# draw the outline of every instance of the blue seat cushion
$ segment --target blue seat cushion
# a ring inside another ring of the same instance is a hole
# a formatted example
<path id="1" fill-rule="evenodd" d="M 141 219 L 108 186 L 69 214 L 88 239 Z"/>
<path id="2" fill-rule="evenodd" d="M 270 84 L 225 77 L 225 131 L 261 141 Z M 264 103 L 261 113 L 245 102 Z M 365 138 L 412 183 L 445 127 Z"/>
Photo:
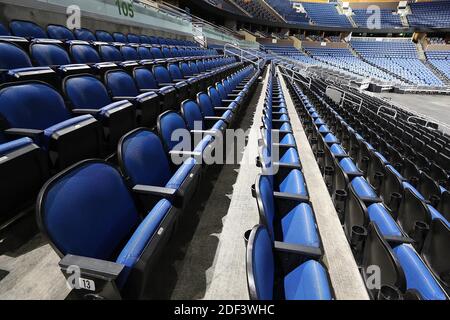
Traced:
<path id="1" fill-rule="evenodd" d="M 320 242 L 312 208 L 307 203 L 301 203 L 294 208 L 281 219 L 281 223 L 283 239 L 283 242 L 287 243 L 315 247 L 320 247 Z"/>
<path id="2" fill-rule="evenodd" d="M 404 189 L 408 189 L 414 193 L 418 198 L 424 201 L 425 201 L 425 199 L 421 193 L 413 186 L 409 183 L 407 182 L 403 182 L 402 184 Z"/>
<path id="3" fill-rule="evenodd" d="M 117 258 L 116 263 L 124 265 L 125 267 L 124 271 L 120 275 L 118 282 L 119 286 L 122 286 L 133 267 L 140 257 L 153 236 L 157 231 L 159 226 L 172 206 L 168 200 L 162 198 L 147 215 L 145 219 L 140 224 Z"/>
<path id="4" fill-rule="evenodd" d="M 326 143 L 336 143 L 338 142 L 337 138 L 333 135 L 334 134 L 328 133 L 325 137 L 324 139 Z"/>
<path id="5" fill-rule="evenodd" d="M 431 217 L 433 220 L 436 219 L 441 219 L 450 229 L 450 224 L 448 220 L 437 210 L 432 206 L 428 204 L 429 205 L 427 205 L 431 215 Z"/>
<path id="6" fill-rule="evenodd" d="M 402 236 L 400 229 L 392 217 L 387 210 L 381 203 L 376 203 L 371 205 L 367 208 L 369 217 L 371 221 L 375 222 L 383 236 Z"/>
<path id="7" fill-rule="evenodd" d="M 329 128 L 325 125 L 321 125 L 319 128 L 319 132 L 322 133 L 326 133 L 330 132 Z"/>
<path id="8" fill-rule="evenodd" d="M 329 284 L 327 273 L 323 266 L 318 261 L 310 260 L 305 262 L 288 274 L 284 279 L 285 296 L 286 300 L 331 300 L 332 296 Z"/>
<path id="9" fill-rule="evenodd" d="M 298 194 L 303 196 L 307 196 L 308 194 L 305 183 L 304 178 L 304 177 L 301 171 L 297 169 L 292 169 L 289 173 L 280 184 L 279 187 L 279 191 L 282 192 L 287 193 Z"/>
<path id="10" fill-rule="evenodd" d="M 340 144 L 333 144 L 330 149 L 333 154 L 333 155 L 338 156 L 345 156 L 346 154 L 345 150 L 344 150 Z"/>
<path id="11" fill-rule="evenodd" d="M 291 126 L 288 122 L 284 122 L 282 126 L 280 128 L 281 131 L 291 131 Z"/>
<path id="12" fill-rule="evenodd" d="M 403 269 L 405 274 L 407 285 L 407 289 L 416 289 L 422 296 L 425 300 L 445 300 L 446 298 L 444 293 L 431 273 L 412 246 L 407 244 L 402 244 L 393 249 L 395 255 Z"/>
<path id="13" fill-rule="evenodd" d="M 283 154 L 279 161 L 281 163 L 295 164 L 299 164 L 300 163 L 298 153 L 296 149 L 291 147 Z"/>
<path id="14" fill-rule="evenodd" d="M 372 198 L 376 198 L 377 196 L 374 190 L 373 189 L 363 177 L 355 177 L 357 178 L 353 179 L 351 183 L 357 195 L 357 196 L 362 197 Z"/>
<path id="15" fill-rule="evenodd" d="M 352 158 L 343 158 L 339 163 L 344 172 L 348 174 L 354 173 L 358 173 L 360 172 L 357 167 L 355 163 L 350 159 Z"/>

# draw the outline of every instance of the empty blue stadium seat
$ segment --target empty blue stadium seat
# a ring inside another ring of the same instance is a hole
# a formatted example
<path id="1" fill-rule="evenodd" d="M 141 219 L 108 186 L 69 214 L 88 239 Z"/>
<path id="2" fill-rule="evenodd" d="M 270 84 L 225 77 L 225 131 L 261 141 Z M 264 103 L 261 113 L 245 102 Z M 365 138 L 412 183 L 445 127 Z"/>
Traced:
<path id="1" fill-rule="evenodd" d="M 273 300 L 277 299 L 296 300 L 331 300 L 333 298 L 326 269 L 317 261 L 305 258 L 304 262 L 297 266 L 287 274 L 277 275 L 276 257 L 277 251 L 273 247 L 273 243 L 267 230 L 261 226 L 255 226 L 250 233 L 247 249 L 246 261 L 247 265 L 247 277 L 250 299 L 255 300 Z"/>
<path id="2" fill-rule="evenodd" d="M 47 35 L 45 31 L 39 26 L 33 22 L 21 20 L 12 20 L 10 23 L 10 27 L 11 33 L 15 36 L 29 38 L 47 38 Z"/>
<path id="3" fill-rule="evenodd" d="M 66 107 L 63 99 L 58 92 L 46 84 L 38 82 L 27 82 L 0 88 L 0 114 L 4 122 L 6 132 L 10 132 L 11 136 L 29 136 L 46 151 L 55 153 L 52 161 L 54 166 L 61 168 L 87 157 L 94 157 L 100 155 L 101 145 L 101 135 L 97 121 L 90 115 L 83 115 L 72 118 L 70 112 Z M 74 142 L 83 140 L 83 144 Z"/>
<path id="4" fill-rule="evenodd" d="M 120 47 L 120 51 L 124 60 L 134 60 L 136 61 L 140 59 L 139 55 L 136 49 L 132 47 L 127 45 L 128 46 L 122 46 Z"/>
<path id="5" fill-rule="evenodd" d="M 114 40 L 115 42 L 124 43 L 128 43 L 128 40 L 126 36 L 122 33 L 118 32 L 114 32 L 113 35 Z"/>
<path id="6" fill-rule="evenodd" d="M 93 32 L 90 30 L 85 28 L 81 28 L 79 29 L 74 29 L 74 34 L 76 38 L 76 39 L 84 41 L 96 41 L 97 39 Z"/>
<path id="7" fill-rule="evenodd" d="M 115 47 L 111 45 L 101 45 L 99 48 L 99 52 L 102 59 L 102 61 L 109 62 L 119 62 L 123 61 L 123 57 L 120 51 Z"/>
<path id="8" fill-rule="evenodd" d="M 142 298 L 154 264 L 171 233 L 171 229 L 178 213 L 168 200 L 163 199 L 157 202 L 150 211 L 139 213 L 132 195 L 119 171 L 105 162 L 92 160 L 82 162 L 50 180 L 38 199 L 38 221 L 42 232 L 47 235 L 55 250 L 62 259 L 59 265 L 63 266 L 74 259 L 84 266 L 80 276 L 88 277 L 97 284 L 95 293 L 107 297 Z M 105 270 L 114 265 L 115 277 L 98 277 L 93 274 L 93 270 Z M 108 292 L 102 284 L 108 280 L 119 292 Z M 98 199 L 109 199 L 106 203 Z"/>
<path id="9" fill-rule="evenodd" d="M 4 25 L 0 23 L 0 36 L 10 36 L 10 32 L 9 31 Z"/>
<path id="10" fill-rule="evenodd" d="M 130 33 L 127 35 L 127 39 L 129 43 L 141 43 L 140 38 L 139 36 L 135 34 Z"/>
<path id="11" fill-rule="evenodd" d="M 71 60 L 66 50 L 58 44 L 44 43 L 35 42 L 30 45 L 30 53 L 32 58 L 37 66 L 56 66 L 67 65 L 71 63 Z"/>
<path id="12" fill-rule="evenodd" d="M 100 63 L 101 59 L 99 53 L 91 46 L 87 43 L 82 44 L 76 43 L 75 43 L 71 45 L 69 50 L 74 62 L 77 63 L 89 64 Z"/>
<path id="13" fill-rule="evenodd" d="M 102 30 L 97 30 L 95 33 L 97 40 L 99 41 L 111 43 L 114 42 L 114 38 L 113 37 L 109 32 Z"/>
<path id="14" fill-rule="evenodd" d="M 8 42 L 0 42 L 0 69 L 5 70 L 32 67 L 31 61 L 26 52 L 16 45 Z"/>
<path id="15" fill-rule="evenodd" d="M 145 60 L 149 60 L 153 59 L 153 57 L 149 49 L 149 48 L 141 46 L 137 48 L 138 54 L 140 59 Z"/>
<path id="16" fill-rule="evenodd" d="M 67 28 L 64 26 L 51 24 L 47 26 L 47 32 L 50 38 L 54 39 L 63 40 L 75 40 L 75 37 L 73 33 Z"/>

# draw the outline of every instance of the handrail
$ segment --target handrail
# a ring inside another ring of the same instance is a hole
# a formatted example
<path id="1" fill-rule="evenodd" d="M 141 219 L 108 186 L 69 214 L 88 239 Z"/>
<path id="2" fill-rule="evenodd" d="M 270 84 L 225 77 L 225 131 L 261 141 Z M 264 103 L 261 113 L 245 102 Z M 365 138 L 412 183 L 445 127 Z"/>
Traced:
<path id="1" fill-rule="evenodd" d="M 381 105 L 383 106 L 379 106 L 378 110 L 377 108 L 377 113 L 375 114 L 379 115 L 380 113 L 385 114 L 385 115 L 394 119 L 396 119 L 398 114 L 398 111 L 393 108 L 390 108 L 386 106 Z M 383 112 L 380 111 L 383 109 L 383 108 L 387 110 L 394 111 L 394 115 L 391 115 L 387 113 Z"/>
<path id="2" fill-rule="evenodd" d="M 244 60 L 253 64 L 260 68 L 260 63 L 263 59 L 258 55 L 242 48 L 236 45 L 228 43 L 227 42 L 224 46 L 224 55 L 230 54 L 236 56 L 240 57 L 241 61 Z M 245 53 L 254 57 L 258 59 L 258 61 L 256 62 L 244 56 L 243 53 Z M 239 53 L 234 52 L 230 49 L 228 48 L 232 48 L 239 51 Z"/>

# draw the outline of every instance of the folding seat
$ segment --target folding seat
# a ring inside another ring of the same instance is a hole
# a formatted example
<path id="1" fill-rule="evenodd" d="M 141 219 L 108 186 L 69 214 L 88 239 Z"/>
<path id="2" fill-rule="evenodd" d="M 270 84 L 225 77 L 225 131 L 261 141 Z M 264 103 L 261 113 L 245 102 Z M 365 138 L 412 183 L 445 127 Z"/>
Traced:
<path id="1" fill-rule="evenodd" d="M 48 67 L 33 67 L 30 59 L 26 52 L 17 45 L 12 43 L 0 41 L 0 78 L 5 82 L 10 81 L 33 80 L 38 80 L 50 83 L 56 85 L 57 81 L 56 72 Z"/>
<path id="2" fill-rule="evenodd" d="M 115 42 L 117 43 L 121 43 L 123 44 L 128 43 L 128 40 L 126 36 L 122 33 L 118 32 L 114 32 L 112 35 L 114 39 Z"/>
<path id="3" fill-rule="evenodd" d="M 193 100 L 186 100 L 181 103 L 181 113 L 186 122 L 187 128 L 192 132 L 198 130 L 207 132 L 213 134 L 214 131 L 218 131 L 223 132 L 227 127 L 228 123 L 226 117 L 212 116 L 204 116 L 202 113 L 200 108 L 197 103 Z"/>
<path id="4" fill-rule="evenodd" d="M 103 61 L 108 62 L 112 62 L 125 69 L 131 70 L 139 65 L 137 61 L 133 60 L 129 60 L 125 61 L 124 57 L 121 52 L 118 48 L 112 45 L 100 45 L 98 49 L 101 57 Z M 132 53 L 133 57 L 138 57 L 136 50 L 132 48 L 129 48 L 133 50 Z M 127 54 L 129 54 L 129 50 L 126 50 Z"/>
<path id="5" fill-rule="evenodd" d="M 59 40 L 64 41 L 71 40 L 75 40 L 75 37 L 71 30 L 70 30 L 64 26 L 60 25 L 50 24 L 47 27 L 47 32 L 50 38 Z"/>
<path id="6" fill-rule="evenodd" d="M 204 164 L 204 155 L 207 153 L 212 155 L 213 148 L 212 144 L 214 141 L 214 136 L 206 132 L 191 132 L 187 126 L 184 118 L 179 113 L 172 111 L 167 111 L 158 116 L 157 125 L 158 133 L 161 138 L 166 149 L 172 157 L 172 161 L 184 161 L 188 157 L 194 157 L 198 163 Z M 207 135 L 200 139 L 196 133 L 204 133 Z M 177 156 L 181 159 L 176 159 Z M 177 134 L 173 135 L 175 131 Z"/>
<path id="7" fill-rule="evenodd" d="M 58 92 L 51 87 L 41 82 L 29 81 L 5 85 L 0 88 L 0 116 L 2 120 L 2 128 L 8 136 L 14 138 L 26 136 L 31 137 L 43 150 L 49 154 L 52 166 L 58 169 L 64 168 L 73 163 L 82 159 L 99 156 L 101 152 L 102 135 L 99 124 L 91 115 L 84 115 L 71 118 L 70 112 L 66 107 L 63 99 Z"/>
<path id="8" fill-rule="evenodd" d="M 417 299 L 430 300 L 444 300 L 449 299 L 431 272 L 415 250 L 410 244 L 386 241 L 376 225 L 371 223 L 368 229 L 361 266 L 363 278 L 366 283 L 369 277 L 374 274 L 372 270 L 373 266 L 378 266 L 380 271 L 381 281 L 381 288 L 372 287 L 367 289 L 372 299 L 385 300 Z"/>
<path id="9" fill-rule="evenodd" d="M 48 161 L 43 152 L 30 138 L 26 137 L 8 142 L 0 143 L 0 175 L 2 178 L 0 185 L 0 191 L 2 195 L 2 200 L 0 204 L 0 230 L 6 227 L 25 214 L 33 211 L 36 197 L 40 189 L 49 176 Z"/>
<path id="10" fill-rule="evenodd" d="M 162 53 L 160 48 L 158 47 L 152 46 L 154 47 L 151 47 L 150 51 L 154 59 L 164 59 L 164 55 Z"/>
<path id="11" fill-rule="evenodd" d="M 84 298 L 95 297 L 102 299 L 148 299 L 159 295 L 153 283 L 154 279 L 153 271 L 158 262 L 159 257 L 172 233 L 173 227 L 178 215 L 178 210 L 166 199 L 162 199 L 156 203 L 150 211 L 139 211 L 133 198 L 134 194 L 128 188 L 119 171 L 111 165 L 101 160 L 88 160 L 75 165 L 51 179 L 42 190 L 37 201 L 37 220 L 41 231 L 48 239 L 56 253 L 61 257 L 59 265 L 65 277 L 71 277 L 73 266 L 78 266 L 81 272 L 80 277 L 85 280 L 82 285 L 76 287 L 75 292 Z M 136 187 L 133 192 L 146 193 Z"/>
<path id="12" fill-rule="evenodd" d="M 141 43 L 140 38 L 139 36 L 135 34 L 129 33 L 127 36 L 128 43 Z"/>
<path id="13" fill-rule="evenodd" d="M 421 172 L 417 189 L 423 196 L 426 200 L 429 200 L 432 205 L 436 207 L 438 205 L 441 198 L 441 194 L 444 189 L 433 179 L 426 173 L 425 172 Z"/>
<path id="14" fill-rule="evenodd" d="M 108 70 L 118 68 L 117 64 L 110 62 L 102 62 L 99 54 L 95 48 L 91 46 L 88 42 L 82 41 L 69 41 L 69 52 L 71 56 L 74 63 L 79 64 L 86 64 L 90 66 L 94 70 L 98 73 L 102 74 Z"/>
<path id="15" fill-rule="evenodd" d="M 149 37 L 145 35 L 139 35 L 139 40 L 140 40 L 139 42 L 143 44 L 152 44 L 150 37 Z"/>
<path id="16" fill-rule="evenodd" d="M 160 104 L 160 99 L 157 93 L 153 91 L 141 93 L 138 88 L 132 76 L 123 70 L 108 70 L 104 76 L 104 81 L 112 97 L 113 101 L 127 100 L 131 102 L 135 105 L 137 112 L 137 124 L 148 127 L 154 127 L 156 124 L 156 120 L 161 111 Z"/>
<path id="17" fill-rule="evenodd" d="M 171 52 L 169 47 L 163 46 L 165 47 L 162 47 L 161 51 L 164 58 L 168 59 L 169 58 L 173 58 L 172 52 Z"/>
<path id="18" fill-rule="evenodd" d="M 167 68 L 169 72 L 172 82 L 186 82 L 189 86 L 189 96 L 195 96 L 198 92 L 202 90 L 201 81 L 201 79 L 184 73 L 181 71 L 177 63 L 168 63 Z"/>
<path id="19" fill-rule="evenodd" d="M 250 233 L 246 250 L 246 260 L 247 280 L 250 298 L 252 300 L 333 300 L 333 295 L 327 270 L 318 260 L 317 255 L 309 250 L 305 250 L 297 254 L 298 258 L 297 262 L 293 266 L 289 268 L 285 266 L 279 256 L 286 253 L 289 249 L 275 242 L 275 247 L 267 229 L 260 225 L 254 227 Z"/>
<path id="20" fill-rule="evenodd" d="M 97 40 L 101 42 L 112 43 L 115 41 L 113 37 L 109 32 L 102 30 L 96 30 L 95 33 Z"/>
<path id="21" fill-rule="evenodd" d="M 234 112 L 236 108 L 230 107 L 224 107 L 216 108 L 214 107 L 210 98 L 205 92 L 199 92 L 197 95 L 197 103 L 199 106 L 203 115 L 211 117 L 218 116 L 224 118 L 228 124 L 232 123 L 234 119 Z"/>
<path id="22" fill-rule="evenodd" d="M 60 40 L 51 41 L 36 39 L 31 42 L 30 47 L 30 54 L 33 61 L 36 66 L 42 67 L 46 66 L 53 67 L 56 71 L 64 76 L 72 74 L 83 73 L 90 73 L 91 69 L 88 65 L 82 64 L 73 64 L 68 53 L 61 45 Z"/>
<path id="23" fill-rule="evenodd" d="M 11 20 L 10 24 L 10 28 L 12 35 L 19 37 L 30 38 L 48 38 L 48 37 L 45 31 L 39 26 L 33 22 L 29 21 L 19 20 Z"/>
<path id="24" fill-rule="evenodd" d="M 141 59 L 140 58 L 139 55 L 137 51 L 134 47 L 127 45 L 120 47 L 120 51 L 124 60 L 126 61 L 129 60 L 133 60 L 137 61 Z"/>
<path id="25" fill-rule="evenodd" d="M 146 129 L 139 128 L 129 133 L 122 137 L 118 145 L 118 160 L 122 172 L 129 180 L 134 187 L 146 191 L 141 200 L 145 209 L 152 201 L 148 200 L 152 194 L 157 199 L 163 197 L 169 199 L 174 206 L 185 208 L 191 199 L 196 189 L 199 179 L 200 167 L 193 158 L 189 158 L 183 162 L 180 166 L 174 166 L 165 151 L 162 143 L 157 135 Z"/>
<path id="26" fill-rule="evenodd" d="M 89 114 L 97 118 L 102 123 L 107 144 L 110 149 L 115 148 L 119 140 L 123 135 L 136 127 L 136 109 L 134 105 L 127 100 L 123 100 L 115 101 L 110 97 L 106 88 L 102 82 L 92 75 L 82 74 L 83 75 L 68 76 L 63 81 L 63 90 L 72 111 L 77 114 Z"/>
<path id="27" fill-rule="evenodd" d="M 172 86 L 168 86 L 160 87 L 157 82 L 152 72 L 144 67 L 138 67 L 133 69 L 133 76 L 136 82 L 138 88 L 140 92 L 155 92 L 159 95 L 161 103 L 161 110 L 163 111 L 172 109 L 173 110 L 178 109 L 177 96 L 176 89 Z"/>
<path id="28" fill-rule="evenodd" d="M 137 49 L 138 54 L 140 59 L 143 60 L 152 60 L 153 58 L 152 54 L 151 53 L 149 48 L 144 46 L 139 46 Z"/>
<path id="29" fill-rule="evenodd" d="M 154 65 L 153 68 L 153 74 L 156 80 L 159 87 L 171 86 L 175 88 L 177 92 L 178 101 L 180 102 L 185 100 L 185 99 L 189 98 L 190 93 L 190 87 L 188 82 L 184 81 L 174 82 L 169 71 L 162 65 Z"/>
<path id="30" fill-rule="evenodd" d="M 85 41 L 89 42 L 93 42 L 97 41 L 97 39 L 93 32 L 90 30 L 85 28 L 81 28 L 79 29 L 74 29 L 74 31 L 73 32 L 77 40 Z"/>

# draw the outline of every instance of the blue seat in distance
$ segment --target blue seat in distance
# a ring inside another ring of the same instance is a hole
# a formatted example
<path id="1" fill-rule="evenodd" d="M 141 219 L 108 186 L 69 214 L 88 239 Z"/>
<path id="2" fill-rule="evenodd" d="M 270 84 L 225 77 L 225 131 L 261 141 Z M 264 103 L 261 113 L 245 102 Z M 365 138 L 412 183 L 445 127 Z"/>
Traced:
<path id="1" fill-rule="evenodd" d="M 60 25 L 50 24 L 47 27 L 47 32 L 50 38 L 55 39 L 57 39 L 63 41 L 71 40 L 75 40 L 75 37 L 71 30 L 70 30 L 64 26 Z"/>
<path id="2" fill-rule="evenodd" d="M 38 80 L 47 82 L 53 85 L 57 85 L 57 75 L 55 71 L 48 67 L 33 67 L 32 63 L 27 53 L 17 45 L 9 42 L 0 41 L 0 79 L 4 82 L 30 80 Z"/>
<path id="3" fill-rule="evenodd" d="M 171 86 L 176 89 L 177 93 L 178 102 L 180 103 L 189 97 L 190 93 L 190 88 L 189 84 L 185 81 L 174 82 L 169 72 L 165 66 L 161 65 L 154 65 L 153 68 L 153 74 L 160 88 L 162 87 Z"/>
<path id="4" fill-rule="evenodd" d="M 251 300 L 333 300 L 333 295 L 327 270 L 321 263 L 316 260 L 309 258 L 308 252 L 303 255 L 302 263 L 296 266 L 287 272 L 283 272 L 283 266 L 280 266 L 277 259 L 278 254 L 284 249 L 274 247 L 268 230 L 260 225 L 254 227 L 250 233 L 246 251 L 247 281 Z"/>
<path id="5" fill-rule="evenodd" d="M 109 95 L 107 90 L 102 82 L 92 75 L 82 74 L 83 75 L 68 76 L 63 81 L 63 90 L 73 113 L 80 114 L 89 114 L 94 116 L 102 123 L 107 144 L 110 149 L 114 150 L 119 140 L 123 135 L 136 127 L 136 110 L 133 104 L 127 100 L 113 101 Z"/>
<path id="6" fill-rule="evenodd" d="M 114 41 L 120 43 L 128 43 L 128 40 L 126 36 L 122 33 L 118 32 L 114 32 L 113 35 Z"/>
<path id="7" fill-rule="evenodd" d="M 134 47 L 127 45 L 120 47 L 120 51 L 124 60 L 127 61 L 132 60 L 137 61 L 140 59 L 139 55 L 137 51 Z"/>
<path id="8" fill-rule="evenodd" d="M 72 117 L 60 94 L 50 86 L 40 82 L 30 81 L 1 86 L 0 91 L 0 113 L 2 128 L 9 137 L 14 138 L 26 136 L 32 138 L 42 149 L 48 153 L 53 167 L 60 169 L 80 160 L 90 157 L 98 157 L 101 153 L 102 136 L 99 124 L 91 115 Z"/>
<path id="9" fill-rule="evenodd" d="M 160 100 L 159 96 L 156 92 L 152 91 L 142 93 L 139 90 L 132 76 L 123 70 L 108 70 L 104 76 L 104 81 L 111 94 L 113 101 L 127 100 L 131 102 L 136 106 L 137 112 L 137 121 L 139 125 L 150 127 L 155 127 L 157 118 L 160 113 Z"/>
<path id="10" fill-rule="evenodd" d="M 140 59 L 143 60 L 153 60 L 153 57 L 151 53 L 149 48 L 144 46 L 139 46 L 137 49 L 138 54 Z"/>
<path id="11" fill-rule="evenodd" d="M 96 30 L 95 35 L 98 41 L 110 43 L 112 43 L 115 41 L 113 37 L 109 32 L 102 30 Z"/>
<path id="12" fill-rule="evenodd" d="M 99 52 L 101 57 L 102 61 L 107 62 L 112 62 L 119 63 L 123 61 L 124 60 L 122 55 L 119 49 L 112 45 L 100 45 L 98 49 Z"/>
<path id="13" fill-rule="evenodd" d="M 141 43 L 140 38 L 138 35 L 132 33 L 128 33 L 127 36 L 128 43 Z"/>
<path id="14" fill-rule="evenodd" d="M 93 42 L 97 41 L 97 39 L 94 33 L 90 30 L 86 28 L 81 28 L 79 29 L 74 29 L 74 31 L 73 32 L 77 40 L 80 40 L 89 42 Z"/>
<path id="15" fill-rule="evenodd" d="M 89 42 L 82 41 L 76 40 L 78 41 L 69 41 L 69 52 L 75 64 L 85 64 L 89 65 L 92 69 L 98 73 L 102 74 L 108 70 L 115 69 L 119 66 L 117 64 L 110 62 L 102 62 L 101 58 L 99 54 L 95 48 L 91 46 Z"/>
<path id="16" fill-rule="evenodd" d="M 160 48 L 158 47 L 153 46 L 150 50 L 152 55 L 154 59 L 164 59 L 164 56 Z"/>
<path id="17" fill-rule="evenodd" d="M 203 115 L 200 108 L 197 103 L 193 100 L 186 100 L 181 103 L 181 113 L 185 120 L 189 130 L 210 131 L 218 131 L 223 132 L 227 127 L 228 123 L 226 122 L 226 118 L 222 117 L 213 116 L 211 117 Z"/>
<path id="18" fill-rule="evenodd" d="M 11 34 L 9 30 L 2 24 L 0 22 L 0 36 L 10 36 Z"/>
<path id="19" fill-rule="evenodd" d="M 30 138 L 26 137 L 8 142 L 0 143 L 0 176 L 2 177 L 0 185 L 0 191 L 2 195 L 2 200 L 0 203 L 0 230 L 6 227 L 25 214 L 33 211 L 36 197 L 40 189 L 49 176 L 48 161 L 43 152 Z"/>
<path id="20" fill-rule="evenodd" d="M 31 38 L 48 38 L 48 37 L 45 31 L 40 26 L 35 23 L 30 21 L 18 20 L 11 20 L 10 24 L 10 28 L 12 35 L 20 37 Z"/>
<path id="21" fill-rule="evenodd" d="M 201 90 L 201 86 L 200 79 L 198 78 L 192 77 L 183 73 L 179 67 L 177 63 L 168 63 L 167 68 L 171 77 L 172 81 L 176 83 L 179 82 L 185 82 L 188 84 L 190 93 L 189 92 L 190 97 L 194 95 Z"/>
<path id="22" fill-rule="evenodd" d="M 308 196 L 300 194 L 278 192 L 274 192 L 273 182 L 270 176 L 260 175 L 256 178 L 255 189 L 261 223 L 266 226 L 273 240 L 285 243 L 291 245 L 293 252 L 297 247 L 300 251 L 305 247 L 316 248 L 320 255 L 321 243 L 315 220 L 313 211 L 308 201 Z"/>
<path id="23" fill-rule="evenodd" d="M 149 37 L 145 35 L 139 35 L 140 43 L 143 44 L 152 44 L 150 37 Z"/>
<path id="24" fill-rule="evenodd" d="M 158 262 L 159 254 L 163 251 L 172 231 L 178 212 L 167 199 L 162 199 L 155 204 L 150 211 L 138 211 L 133 195 L 119 171 L 111 165 L 101 160 L 87 160 L 73 166 L 51 179 L 41 191 L 37 201 L 37 219 L 41 232 L 46 235 L 53 248 L 61 258 L 59 265 L 66 278 L 71 274 L 69 267 L 79 266 L 82 278 L 93 281 L 89 291 L 84 288 L 74 289 L 76 294 L 86 298 L 93 294 L 104 299 L 147 299 L 158 296 L 157 289 L 151 285 L 154 268 Z M 99 201 L 99 199 L 108 199 L 108 201 Z"/>
<path id="25" fill-rule="evenodd" d="M 213 105 L 210 97 L 204 92 L 199 92 L 197 95 L 197 103 L 199 106 L 203 115 L 212 117 L 213 116 L 219 116 L 226 119 L 226 122 L 231 125 L 234 119 L 234 115 L 233 111 L 236 110 L 232 107 L 224 107 L 226 108 L 221 107 L 217 108 L 213 107 Z"/>
<path id="26" fill-rule="evenodd" d="M 161 110 L 174 110 L 178 108 L 177 101 L 177 93 L 175 88 L 171 86 L 160 87 L 157 82 L 152 72 L 144 67 L 138 67 L 134 68 L 132 73 L 135 80 L 138 88 L 140 92 L 156 92 L 160 96 L 161 106 Z"/>
<path id="27" fill-rule="evenodd" d="M 169 198 L 171 202 L 174 206 L 185 208 L 191 199 L 196 189 L 198 183 L 200 166 L 198 166 L 193 158 L 189 158 L 180 165 L 175 167 L 171 162 L 160 139 L 157 135 L 146 129 L 138 128 L 122 137 L 118 145 L 118 160 L 121 170 L 125 176 L 129 178 L 130 182 L 136 190 L 145 190 L 142 201 L 144 206 L 148 206 L 150 202 L 148 199 L 151 195 L 158 200 L 162 197 Z"/>
<path id="28" fill-rule="evenodd" d="M 164 46 L 165 47 L 162 47 L 161 51 L 164 58 L 168 59 L 169 58 L 173 58 L 172 52 L 171 52 L 169 48 Z"/>

